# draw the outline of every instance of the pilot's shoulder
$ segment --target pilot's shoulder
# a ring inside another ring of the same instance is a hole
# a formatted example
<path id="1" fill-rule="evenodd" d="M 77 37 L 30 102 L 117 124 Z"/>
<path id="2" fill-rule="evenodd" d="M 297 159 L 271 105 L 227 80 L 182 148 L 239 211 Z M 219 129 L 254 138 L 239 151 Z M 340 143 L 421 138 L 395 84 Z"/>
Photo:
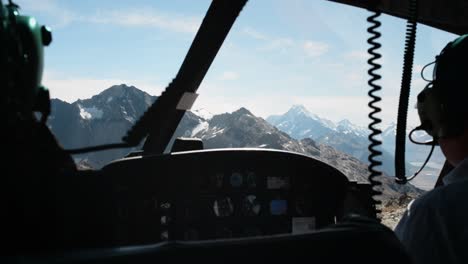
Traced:
<path id="1" fill-rule="evenodd" d="M 408 242 L 414 240 L 414 233 L 411 231 L 414 229 L 426 228 L 429 223 L 434 221 L 431 216 L 438 215 L 433 213 L 441 207 L 442 197 L 442 191 L 438 188 L 433 190 L 432 190 L 425 193 L 418 198 L 410 202 L 407 207 L 398 224 L 395 229 L 395 231 L 400 240 Z"/>
<path id="2" fill-rule="evenodd" d="M 444 195 L 445 190 L 441 190 L 445 187 L 439 187 L 441 188 L 434 189 L 427 192 L 422 195 L 408 204 L 407 210 L 417 212 L 417 211 L 426 210 L 430 208 L 436 208 Z"/>
<path id="3" fill-rule="evenodd" d="M 468 180 L 466 181 L 459 182 L 436 188 L 427 192 L 420 197 L 412 201 L 408 206 L 407 211 L 410 212 L 414 212 L 415 214 L 424 213 L 431 211 L 437 211 L 444 210 L 453 206 L 460 203 L 464 203 L 468 197 Z"/>

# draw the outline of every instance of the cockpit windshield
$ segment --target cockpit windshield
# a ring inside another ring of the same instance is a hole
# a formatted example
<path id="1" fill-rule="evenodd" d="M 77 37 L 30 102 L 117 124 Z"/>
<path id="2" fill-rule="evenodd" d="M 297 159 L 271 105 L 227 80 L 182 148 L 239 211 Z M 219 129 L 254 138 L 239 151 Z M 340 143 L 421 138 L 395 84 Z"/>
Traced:
<path id="1" fill-rule="evenodd" d="M 273 1 L 262 0 L 248 2 L 238 17 L 199 88 L 197 100 L 181 121 L 173 137 L 200 138 L 205 149 L 224 148 L 256 148 L 292 151 L 312 157 L 335 167 L 351 180 L 367 181 L 369 120 L 368 73 L 368 11 L 326 1 Z M 118 142 L 175 77 L 212 1 L 149 1 L 144 0 L 126 1 L 51 1 L 18 0 L 23 13 L 35 14 L 37 19 L 50 26 L 54 33 L 54 41 L 46 51 L 43 84 L 49 88 L 52 99 L 52 113 L 48 125 L 65 149 Z M 384 184 L 384 212 L 389 215 L 401 213 L 406 202 L 433 187 L 444 161 L 443 156 L 438 148 L 421 176 L 410 185 L 400 188 L 389 176 L 394 176 L 395 139 L 398 103 L 402 71 L 406 20 L 383 15 L 381 19 L 381 66 L 381 119 Z M 425 87 L 433 73 L 429 65 L 421 75 L 422 70 L 455 35 L 422 25 L 418 25 L 410 105 L 415 106 L 417 93 Z M 254 194 L 237 198 L 217 197 L 212 205 L 215 214 L 221 217 L 233 214 L 233 207 L 242 207 L 246 214 L 260 215 L 261 204 Z M 82 168 L 100 168 L 138 148 L 75 155 L 75 162 Z M 411 144 L 408 140 L 406 158 L 408 174 L 415 172 L 425 159 L 430 148 Z M 255 175 L 246 170 L 229 172 L 229 177 L 219 181 L 234 188 L 246 188 L 255 183 Z M 287 200 L 280 195 L 273 198 L 266 206 L 272 215 L 284 215 L 287 209 Z M 265 183 L 273 189 L 288 189 L 289 179 L 273 176 Z M 420 124 L 416 109 L 410 106 L 408 116 L 408 131 Z M 428 140 L 429 136 L 419 131 L 416 135 L 420 142 Z M 213 185 L 219 174 L 213 173 Z M 387 224 L 394 227 L 395 220 Z M 304 224 L 299 223 L 297 228 L 303 228 Z"/>

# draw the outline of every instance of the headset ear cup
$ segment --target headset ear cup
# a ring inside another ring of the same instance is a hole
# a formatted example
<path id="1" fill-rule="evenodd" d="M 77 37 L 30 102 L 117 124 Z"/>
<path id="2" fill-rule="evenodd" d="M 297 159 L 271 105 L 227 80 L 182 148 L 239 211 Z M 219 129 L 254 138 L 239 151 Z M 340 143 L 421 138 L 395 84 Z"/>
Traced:
<path id="1" fill-rule="evenodd" d="M 436 89 L 430 88 L 430 84 L 418 95 L 417 100 L 418 100 L 417 105 L 418 113 L 422 127 L 427 133 L 435 138 L 440 137 L 441 124 L 442 118 L 441 119 L 442 109 L 442 104 L 439 97 Z"/>
<path id="2" fill-rule="evenodd" d="M 448 95 L 442 92 L 442 89 L 434 85 L 433 88 L 425 88 L 418 96 L 418 100 L 417 107 L 422 127 L 427 133 L 435 138 L 444 138 L 456 136 L 462 134 L 467 124 L 467 122 L 463 120 L 463 117 L 468 117 L 468 112 L 463 104 L 463 98 L 452 98 L 458 96 L 452 95 Z"/>
<path id="3" fill-rule="evenodd" d="M 3 92 L 6 94 L 4 102 L 7 108 L 15 112 L 29 114 L 38 105 L 42 105 L 44 102 L 35 102 L 44 98 L 41 93 L 41 88 L 44 55 L 43 51 L 43 47 L 51 42 L 51 32 L 45 27 L 40 25 L 33 17 L 20 15 L 18 11 L 19 7 L 15 5 L 10 4 L 4 7 L 4 15 L 0 17 L 0 62 L 3 73 L 0 77 L 0 81 L 5 88 Z"/>
<path id="4" fill-rule="evenodd" d="M 468 34 L 462 36 L 447 44 L 436 58 L 433 73 L 433 80 L 421 93 L 421 99 L 418 95 L 418 113 L 422 122 L 426 122 L 426 126 L 432 127 L 427 132 L 436 138 L 441 137 L 451 137 L 459 135 L 463 132 L 468 122 L 464 121 L 464 118 L 468 117 L 468 109 L 466 102 L 468 95 L 468 89 L 465 87 L 467 70 L 466 61 L 468 61 Z"/>

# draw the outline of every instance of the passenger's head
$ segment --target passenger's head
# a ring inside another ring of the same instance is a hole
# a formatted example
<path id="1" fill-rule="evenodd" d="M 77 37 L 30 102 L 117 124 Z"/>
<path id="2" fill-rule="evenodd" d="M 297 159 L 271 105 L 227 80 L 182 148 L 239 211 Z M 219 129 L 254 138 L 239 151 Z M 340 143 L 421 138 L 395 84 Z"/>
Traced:
<path id="1" fill-rule="evenodd" d="M 44 106 L 40 104 L 48 103 L 41 100 L 48 98 L 48 93 L 45 88 L 41 86 L 43 67 L 43 47 L 48 45 L 51 41 L 51 34 L 48 28 L 39 24 L 33 17 L 20 15 L 17 6 L 13 4 L 4 5 L 0 0 L 0 75 L 0 86 L 2 90 L 2 105 L 6 107 L 9 112 L 22 113 L 28 114 L 34 111 L 43 111 Z"/>
<path id="2" fill-rule="evenodd" d="M 433 80 L 418 96 L 418 111 L 423 128 L 438 141 L 448 161 L 453 165 L 455 165 L 468 156 L 468 35 L 464 35 L 447 44 L 447 45 L 436 58 L 434 71 Z"/>

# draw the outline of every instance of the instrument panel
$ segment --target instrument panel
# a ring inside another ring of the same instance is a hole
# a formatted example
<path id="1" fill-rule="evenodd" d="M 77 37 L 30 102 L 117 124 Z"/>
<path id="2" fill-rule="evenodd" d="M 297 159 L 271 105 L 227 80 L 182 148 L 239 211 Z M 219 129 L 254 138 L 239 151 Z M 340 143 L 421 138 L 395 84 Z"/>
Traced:
<path id="1" fill-rule="evenodd" d="M 334 168 L 313 158 L 290 152 L 260 149 L 223 149 L 179 152 L 155 156 L 132 157 L 116 161 L 103 168 L 103 175 L 112 185 L 112 203 L 111 210 L 116 219 L 112 228 L 113 242 L 117 244 L 139 244 L 173 240 L 198 240 L 235 238 L 293 233 L 297 234 L 310 232 L 333 223 L 339 218 L 349 181 L 343 174 Z"/>

